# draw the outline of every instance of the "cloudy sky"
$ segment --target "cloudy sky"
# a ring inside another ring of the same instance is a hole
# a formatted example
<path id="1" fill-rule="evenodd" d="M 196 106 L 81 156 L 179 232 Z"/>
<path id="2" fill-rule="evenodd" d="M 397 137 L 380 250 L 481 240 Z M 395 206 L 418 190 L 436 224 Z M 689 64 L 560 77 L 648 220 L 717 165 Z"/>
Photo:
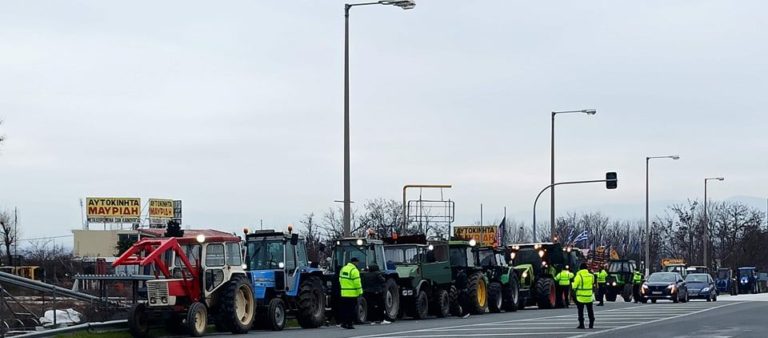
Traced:
<path id="1" fill-rule="evenodd" d="M 703 197 L 703 177 L 725 176 L 727 181 L 709 186 L 712 199 L 746 196 L 763 199 L 768 195 L 768 115 L 768 34 L 764 21 L 768 6 L 765 1 L 483 1 L 421 0 L 413 11 L 389 6 L 356 7 L 351 14 L 352 197 L 357 203 L 377 197 L 398 199 L 403 183 L 447 183 L 455 186 L 447 195 L 457 202 L 457 223 L 474 223 L 483 202 L 486 219 L 500 218 L 503 207 L 529 224 L 533 198 L 549 181 L 550 111 L 595 108 L 598 114 L 557 116 L 557 180 L 598 179 L 608 170 L 619 172 L 619 190 L 608 191 L 598 184 L 558 188 L 558 212 L 599 209 L 606 214 L 637 219 L 643 218 L 645 156 L 680 154 L 681 161 L 652 161 L 651 195 L 656 204 Z M 321 213 L 342 199 L 343 63 L 343 1 L 14 1 L 0 2 L 0 133 L 8 138 L 0 150 L 0 209 L 19 208 L 25 238 L 68 234 L 81 223 L 79 199 L 89 196 L 162 197 L 184 200 L 185 224 L 234 230 L 263 221 L 267 225 L 283 226 L 310 212 Z M 547 197 L 538 212 L 542 220 L 548 216 Z"/>

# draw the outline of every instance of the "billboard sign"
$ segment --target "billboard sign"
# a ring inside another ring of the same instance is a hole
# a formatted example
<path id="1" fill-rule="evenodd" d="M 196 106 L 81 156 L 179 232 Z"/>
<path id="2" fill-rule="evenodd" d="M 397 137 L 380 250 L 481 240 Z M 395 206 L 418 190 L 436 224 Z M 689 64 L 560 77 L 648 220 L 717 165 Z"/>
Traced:
<path id="1" fill-rule="evenodd" d="M 458 239 L 465 240 L 475 239 L 480 246 L 493 246 L 497 245 L 497 240 L 498 226 L 456 226 L 454 229 L 454 237 Z"/>
<path id="2" fill-rule="evenodd" d="M 149 199 L 149 208 L 148 217 L 151 219 L 163 219 L 168 220 L 174 218 L 174 201 L 170 199 Z"/>
<path id="3" fill-rule="evenodd" d="M 130 222 L 139 221 L 141 210 L 140 198 L 119 198 L 87 197 L 87 217 L 89 222 Z"/>

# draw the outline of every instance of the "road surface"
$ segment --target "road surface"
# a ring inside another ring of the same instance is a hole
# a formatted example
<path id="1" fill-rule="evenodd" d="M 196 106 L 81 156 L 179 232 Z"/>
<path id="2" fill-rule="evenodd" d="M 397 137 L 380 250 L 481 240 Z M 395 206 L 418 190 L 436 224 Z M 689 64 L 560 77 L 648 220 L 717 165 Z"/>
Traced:
<path id="1" fill-rule="evenodd" d="M 568 309 L 539 310 L 532 307 L 512 313 L 489 314 L 474 316 L 465 319 L 452 317 L 443 319 L 413 320 L 402 320 L 391 324 L 357 325 L 355 330 L 346 330 L 332 325 L 317 329 L 287 329 L 281 332 L 261 331 L 251 331 L 250 335 L 266 338 L 291 338 L 296 337 L 329 338 L 343 337 L 354 338 L 405 338 L 504 337 L 618 337 L 626 338 L 637 337 L 768 337 L 768 294 L 755 295 L 721 296 L 716 303 L 697 300 L 686 303 L 675 303 L 660 301 L 656 304 L 637 304 L 621 302 L 607 302 L 605 307 L 595 307 L 597 320 L 594 329 L 575 329 L 578 324 L 575 307 Z"/>

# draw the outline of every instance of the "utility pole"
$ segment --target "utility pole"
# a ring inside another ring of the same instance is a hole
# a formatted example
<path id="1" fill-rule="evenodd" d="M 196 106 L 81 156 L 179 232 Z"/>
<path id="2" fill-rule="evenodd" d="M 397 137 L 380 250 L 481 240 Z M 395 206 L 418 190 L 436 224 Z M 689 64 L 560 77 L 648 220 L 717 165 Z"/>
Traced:
<path id="1" fill-rule="evenodd" d="M 15 207 L 14 210 L 14 233 L 13 237 L 14 243 L 14 257 L 13 259 L 14 267 L 16 267 L 19 265 L 17 261 L 18 261 L 18 237 L 19 239 L 18 231 L 18 216 L 17 207 Z"/>

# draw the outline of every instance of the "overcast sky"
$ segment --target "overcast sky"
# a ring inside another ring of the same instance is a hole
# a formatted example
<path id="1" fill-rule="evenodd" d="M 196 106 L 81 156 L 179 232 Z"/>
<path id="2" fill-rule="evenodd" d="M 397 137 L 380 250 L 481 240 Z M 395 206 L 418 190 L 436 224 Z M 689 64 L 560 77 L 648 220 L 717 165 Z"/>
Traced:
<path id="1" fill-rule="evenodd" d="M 534 195 L 549 182 L 550 111 L 595 108 L 598 115 L 558 115 L 556 128 L 557 180 L 600 179 L 607 170 L 619 172 L 619 190 L 607 191 L 600 184 L 558 188 L 558 211 L 601 209 L 605 214 L 643 219 L 645 156 L 680 154 L 681 161 L 655 160 L 651 166 L 651 198 L 656 202 L 703 198 L 703 177 L 724 175 L 727 181 L 711 183 L 709 194 L 714 200 L 737 196 L 767 197 L 768 32 L 765 28 L 766 1 L 483 1 L 419 0 L 414 11 L 388 6 L 355 7 L 351 14 L 352 198 L 358 203 L 377 197 L 399 199 L 402 185 L 409 183 L 448 183 L 455 187 L 445 195 L 457 201 L 457 224 L 474 223 L 483 202 L 486 219 L 500 218 L 504 206 L 528 224 Z M 79 199 L 90 196 L 149 197 L 182 199 L 186 224 L 236 231 L 246 225 L 285 226 L 309 212 L 322 213 L 343 197 L 343 1 L 14 1 L 0 1 L 0 132 L 8 138 L 0 150 L 0 209 L 19 208 L 25 238 L 68 234 L 80 225 Z M 544 195 L 538 217 L 548 219 L 548 195 Z"/>

